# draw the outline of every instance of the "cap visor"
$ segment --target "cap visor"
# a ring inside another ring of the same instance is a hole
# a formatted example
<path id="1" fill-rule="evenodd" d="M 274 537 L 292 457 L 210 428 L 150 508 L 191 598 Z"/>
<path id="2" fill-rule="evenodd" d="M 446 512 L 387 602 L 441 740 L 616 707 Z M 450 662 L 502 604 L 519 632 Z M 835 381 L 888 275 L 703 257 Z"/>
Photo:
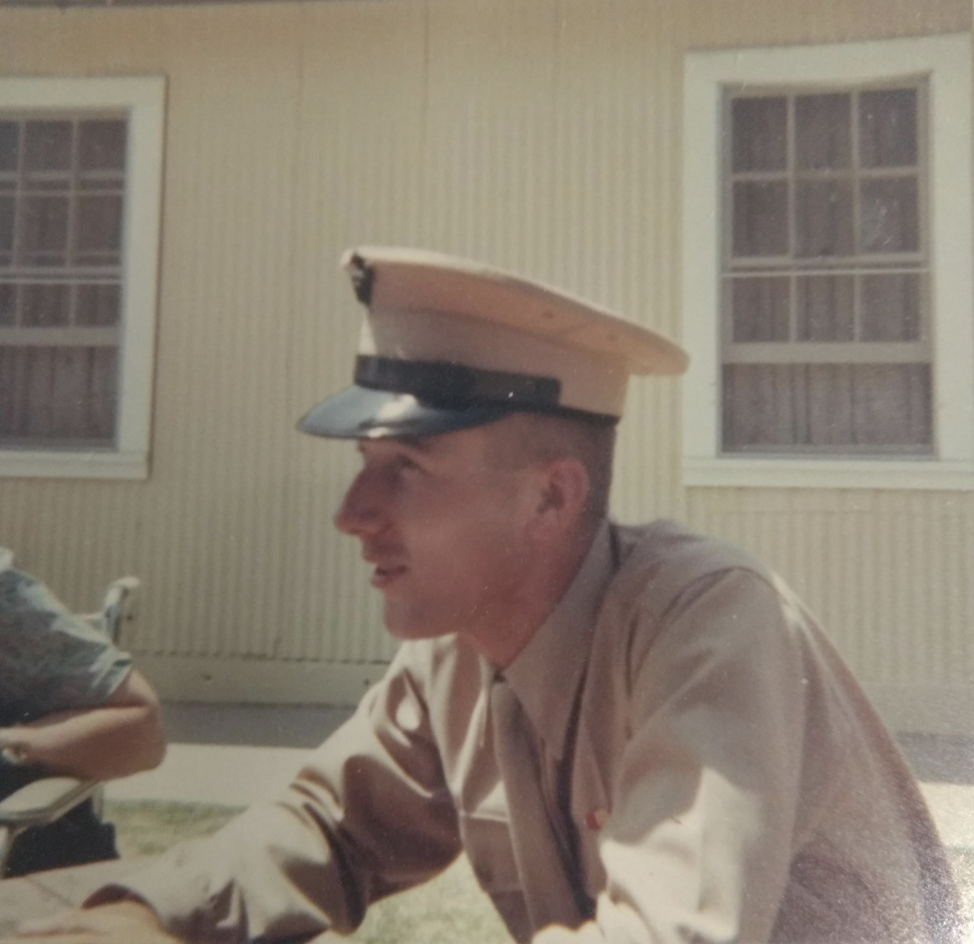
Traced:
<path id="1" fill-rule="evenodd" d="M 513 411 L 503 405 L 474 407 L 454 410 L 430 406 L 422 403 L 413 395 L 372 389 L 354 385 L 312 407 L 298 423 L 299 430 L 308 434 L 330 438 L 357 439 L 370 439 L 435 435 L 484 424 L 507 415 Z"/>

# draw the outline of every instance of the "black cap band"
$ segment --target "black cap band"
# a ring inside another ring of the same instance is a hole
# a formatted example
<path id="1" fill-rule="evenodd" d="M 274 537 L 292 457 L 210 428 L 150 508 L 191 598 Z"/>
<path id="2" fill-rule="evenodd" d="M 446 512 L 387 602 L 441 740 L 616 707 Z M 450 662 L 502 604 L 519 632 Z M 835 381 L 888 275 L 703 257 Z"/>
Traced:
<path id="1" fill-rule="evenodd" d="M 357 385 L 371 389 L 411 394 L 421 401 L 441 407 L 458 408 L 487 404 L 503 405 L 515 409 L 549 411 L 558 409 L 561 384 L 557 378 L 533 376 L 480 369 L 449 362 L 410 361 L 384 357 L 358 355 L 354 380 Z"/>

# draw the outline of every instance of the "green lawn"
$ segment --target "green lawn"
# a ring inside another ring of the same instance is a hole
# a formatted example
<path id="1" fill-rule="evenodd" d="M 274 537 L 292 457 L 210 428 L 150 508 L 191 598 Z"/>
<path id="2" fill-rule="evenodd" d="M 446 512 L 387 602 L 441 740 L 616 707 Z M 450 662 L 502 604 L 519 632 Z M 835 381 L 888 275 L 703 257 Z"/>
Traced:
<path id="1" fill-rule="evenodd" d="M 510 938 L 488 899 L 479 889 L 466 859 L 462 857 L 454 866 L 421 888 L 390 898 L 372 907 L 365 922 L 355 934 L 355 941 L 364 944 L 454 944 L 464 941 L 480 944 L 510 944 Z M 104 815 L 116 824 L 119 849 L 123 857 L 157 854 L 181 840 L 210 834 L 239 812 L 227 807 L 177 803 L 108 801 Z"/>

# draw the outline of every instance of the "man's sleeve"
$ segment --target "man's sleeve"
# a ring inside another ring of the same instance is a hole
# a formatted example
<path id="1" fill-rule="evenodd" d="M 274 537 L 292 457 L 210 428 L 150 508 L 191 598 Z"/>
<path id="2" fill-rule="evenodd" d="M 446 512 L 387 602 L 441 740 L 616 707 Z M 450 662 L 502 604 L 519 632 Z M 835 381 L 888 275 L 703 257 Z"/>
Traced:
<path id="1" fill-rule="evenodd" d="M 431 736 L 424 702 L 407 667 L 407 644 L 383 680 L 365 696 L 355 715 L 317 750 L 291 786 L 275 801 L 256 805 L 209 839 L 181 845 L 124 885 L 101 890 L 89 899 L 88 906 L 118 897 L 120 892 L 138 896 L 153 908 L 169 932 L 195 942 L 278 941 L 331 929 L 347 934 L 359 925 L 371 901 L 421 882 L 446 867 L 458 854 L 460 846 L 455 810 L 444 783 L 439 756 Z"/>
<path id="2" fill-rule="evenodd" d="M 599 853 L 607 875 L 605 891 L 597 898 L 595 918 L 577 930 L 551 927 L 536 935 L 535 944 L 612 941 L 669 943 L 768 940 L 787 880 L 795 821 L 804 718 L 801 656 L 785 626 L 779 597 L 765 581 L 748 571 L 731 571 L 697 581 L 676 603 L 647 653 L 634 652 L 629 721 L 631 732 L 612 791 L 612 810 L 599 835 Z"/>

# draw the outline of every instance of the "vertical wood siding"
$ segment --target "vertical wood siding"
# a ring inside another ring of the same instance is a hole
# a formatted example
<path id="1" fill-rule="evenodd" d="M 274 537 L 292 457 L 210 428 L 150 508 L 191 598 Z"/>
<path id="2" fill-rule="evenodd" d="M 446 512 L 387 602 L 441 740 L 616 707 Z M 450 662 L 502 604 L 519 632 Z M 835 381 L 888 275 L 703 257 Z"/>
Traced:
<path id="1" fill-rule="evenodd" d="M 79 609 L 94 605 L 99 587 L 121 572 L 136 572 L 145 580 L 137 634 L 127 642 L 142 657 L 307 665 L 381 663 L 394 651 L 353 542 L 336 536 L 329 519 L 357 462 L 352 446 L 303 438 L 293 428 L 304 409 L 348 382 L 360 314 L 336 262 L 343 248 L 358 243 L 410 244 L 471 256 L 558 284 L 679 337 L 682 58 L 687 48 L 829 41 L 971 29 L 968 0 L 735 0 L 462 0 L 343 2 L 50 10 L 0 9 L 0 64 L 10 74 L 164 74 L 168 77 L 163 235 L 151 478 L 145 482 L 0 480 L 0 540 Z M 754 548 L 799 586 L 863 679 L 880 683 L 964 684 L 974 673 L 969 634 L 974 608 L 967 570 L 974 528 L 974 498 L 950 494 L 683 489 L 679 461 L 679 382 L 634 382 L 619 444 L 614 510 L 625 521 L 671 514 Z"/>

